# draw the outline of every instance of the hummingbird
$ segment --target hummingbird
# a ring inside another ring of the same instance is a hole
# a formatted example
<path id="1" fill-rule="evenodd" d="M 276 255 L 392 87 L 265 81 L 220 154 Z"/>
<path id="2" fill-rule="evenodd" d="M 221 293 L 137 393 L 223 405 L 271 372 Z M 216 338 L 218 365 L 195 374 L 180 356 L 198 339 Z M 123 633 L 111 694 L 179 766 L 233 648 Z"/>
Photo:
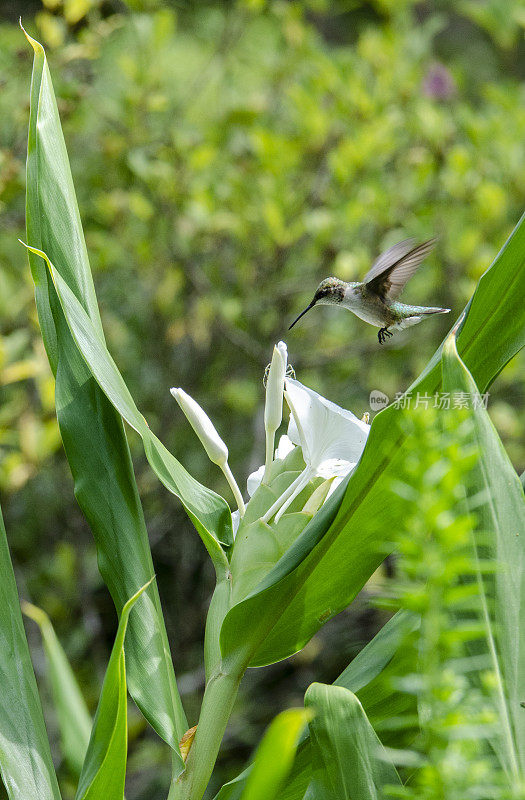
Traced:
<path id="1" fill-rule="evenodd" d="M 299 315 L 290 326 L 290 330 L 304 314 L 316 305 L 338 305 L 351 311 L 361 319 L 379 328 L 378 337 L 380 345 L 396 331 L 417 324 L 427 316 L 448 313 L 451 309 L 410 305 L 399 302 L 397 299 L 405 285 L 415 272 L 423 260 L 433 249 L 436 239 L 434 238 L 417 245 L 413 239 L 404 240 L 394 245 L 382 253 L 373 264 L 362 282 L 345 282 L 335 277 L 328 277 L 320 283 L 310 304 Z"/>

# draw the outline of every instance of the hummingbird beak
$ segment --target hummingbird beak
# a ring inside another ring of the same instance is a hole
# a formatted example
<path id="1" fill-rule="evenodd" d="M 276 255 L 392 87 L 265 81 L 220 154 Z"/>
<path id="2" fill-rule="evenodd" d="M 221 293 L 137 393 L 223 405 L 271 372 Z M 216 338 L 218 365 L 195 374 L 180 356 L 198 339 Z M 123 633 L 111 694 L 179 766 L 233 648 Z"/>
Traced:
<path id="1" fill-rule="evenodd" d="M 316 304 L 314 299 L 307 307 L 307 308 L 303 310 L 290 326 L 288 330 L 291 330 L 298 321 L 303 316 Z"/>

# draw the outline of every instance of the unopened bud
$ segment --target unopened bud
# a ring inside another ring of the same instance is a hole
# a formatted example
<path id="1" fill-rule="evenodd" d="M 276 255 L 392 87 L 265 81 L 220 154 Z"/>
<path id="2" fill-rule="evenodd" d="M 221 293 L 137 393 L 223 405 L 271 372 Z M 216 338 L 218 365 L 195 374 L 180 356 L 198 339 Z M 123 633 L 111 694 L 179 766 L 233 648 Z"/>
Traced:
<path id="1" fill-rule="evenodd" d="M 170 392 L 174 397 L 199 438 L 210 460 L 220 467 L 228 482 L 236 500 L 241 518 L 245 512 L 245 505 L 237 483 L 228 464 L 228 449 L 215 428 L 209 417 L 196 401 L 180 388 L 171 388 Z"/>
<path id="2" fill-rule="evenodd" d="M 268 482 L 271 467 L 273 460 L 273 453 L 275 434 L 281 423 L 282 419 L 283 397 L 284 387 L 287 365 L 287 348 L 285 343 L 281 341 L 274 348 L 272 359 L 269 369 L 266 385 L 266 393 L 264 417 L 266 440 L 266 452 L 263 482 Z"/>
<path id="3" fill-rule="evenodd" d="M 281 341 L 274 348 L 273 354 L 266 385 L 266 397 L 264 418 L 266 430 L 275 433 L 279 427 L 282 421 L 283 395 L 285 378 L 287 365 L 287 348 L 285 343 Z"/>
<path id="4" fill-rule="evenodd" d="M 170 391 L 172 395 L 177 401 L 180 407 L 199 438 L 210 460 L 221 467 L 225 465 L 228 459 L 228 450 L 207 414 L 195 400 L 180 388 L 171 388 Z"/>

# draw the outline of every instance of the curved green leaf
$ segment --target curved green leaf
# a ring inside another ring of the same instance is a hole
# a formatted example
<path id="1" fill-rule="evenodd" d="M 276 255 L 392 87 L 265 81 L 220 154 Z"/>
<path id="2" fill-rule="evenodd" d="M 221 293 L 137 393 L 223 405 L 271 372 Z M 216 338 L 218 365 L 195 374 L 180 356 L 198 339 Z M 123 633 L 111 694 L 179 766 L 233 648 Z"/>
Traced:
<path id="1" fill-rule="evenodd" d="M 48 672 L 52 688 L 54 707 L 59 727 L 62 752 L 71 770 L 79 777 L 89 741 L 92 723 L 86 704 L 64 650 L 57 637 L 48 615 L 41 609 L 23 600 L 22 609 L 24 614 L 38 624 L 41 634 L 48 667 Z"/>
<path id="2" fill-rule="evenodd" d="M 525 274 L 525 217 L 524 213 L 490 268 L 481 276 L 474 294 L 465 311 L 466 319 L 459 329 L 457 336 L 457 349 L 482 392 L 486 391 L 504 367 L 525 344 L 525 310 L 523 300 L 523 289 Z"/>
<path id="3" fill-rule="evenodd" d="M 153 576 L 153 568 L 145 524 L 122 420 L 100 389 L 80 355 L 68 328 L 49 273 L 41 259 L 30 252 L 29 258 L 35 289 L 37 309 L 44 343 L 56 382 L 56 409 L 61 435 L 74 480 L 75 494 L 92 530 L 97 547 L 99 568 L 120 613 L 126 599 Z M 68 160 L 46 57 L 42 45 L 28 37 L 34 53 L 28 144 L 26 212 L 27 236 L 31 242 L 47 251 L 87 314 L 101 341 L 103 334 Z M 140 601 L 141 613 L 132 618 L 126 642 L 130 692 L 152 726 L 172 746 L 182 768 L 182 761 L 178 756 L 178 740 L 188 727 L 176 685 L 157 587 L 153 584 Z"/>
<path id="4" fill-rule="evenodd" d="M 364 453 L 356 470 L 315 516 L 295 542 L 256 589 L 227 613 L 221 632 L 221 646 L 224 656 L 242 649 L 251 666 L 258 666 L 280 660 L 299 650 L 324 623 L 348 605 L 384 558 L 389 548 L 389 531 L 403 521 L 403 503 L 391 490 L 391 483 L 408 449 L 418 443 L 407 442 L 403 422 L 403 410 L 391 405 L 375 417 Z M 458 344 L 483 392 L 508 361 L 525 343 L 525 305 L 519 291 L 507 292 L 508 285 L 516 287 L 525 281 L 524 243 L 525 235 L 525 216 L 517 227 L 489 270 L 482 277 L 474 295 L 455 327 L 461 326 Z M 441 346 L 427 368 L 410 390 L 430 395 L 441 387 Z"/>
<path id="5" fill-rule="evenodd" d="M 346 688 L 313 683 L 305 694 L 305 706 L 315 713 L 309 725 L 312 757 L 312 779 L 308 792 L 308 800 L 344 800 L 349 797 L 358 800 L 379 800 L 385 795 L 384 790 L 388 787 L 401 787 L 401 782 L 397 773 L 369 722 L 357 697 Z"/>
<path id="6" fill-rule="evenodd" d="M 60 800 L 60 794 L 53 765 L 39 697 L 22 620 L 16 584 L 10 557 L 3 519 L 0 509 L 0 740 L 0 773 L 10 800 L 27 800 L 32 797 L 41 800 Z"/>
<path id="7" fill-rule="evenodd" d="M 205 487 L 192 477 L 155 435 L 138 409 L 115 363 L 87 313 L 66 282 L 44 252 L 27 245 L 28 250 L 45 260 L 51 273 L 55 288 L 75 343 L 102 391 L 127 423 L 137 431 L 142 438 L 147 459 L 162 483 L 181 500 L 201 537 L 219 574 L 228 571 L 228 563 L 220 542 L 230 545 L 232 541 L 231 520 L 230 510 L 223 498 Z"/>
<path id="8" fill-rule="evenodd" d="M 389 664 L 398 652 L 407 635 L 418 628 L 420 623 L 418 615 L 403 610 L 396 613 L 380 630 L 375 636 L 358 654 L 335 681 L 334 685 L 341 686 L 357 693 L 371 684 Z"/>
<path id="9" fill-rule="evenodd" d="M 76 800 L 123 800 L 127 757 L 127 698 L 124 644 L 129 615 L 136 602 L 149 585 L 150 581 L 126 602 L 121 612 L 118 629 L 104 680 L 87 751 L 77 789 Z"/>
<path id="10" fill-rule="evenodd" d="M 252 765 L 250 765 L 232 780 L 223 785 L 217 794 L 215 795 L 214 800 L 240 800 L 241 795 L 247 779 L 249 776 L 251 771 Z M 301 800 L 302 797 L 297 800 Z"/>
<path id="11" fill-rule="evenodd" d="M 466 393 L 470 400 L 467 408 L 461 409 L 461 415 L 471 418 L 471 437 L 478 453 L 478 458 L 471 472 L 466 501 L 476 519 L 475 544 L 480 560 L 489 558 L 498 567 L 494 576 L 490 579 L 479 569 L 478 582 L 481 604 L 481 620 L 485 628 L 487 646 L 497 683 L 496 701 L 503 733 L 495 747 L 508 774 L 516 779 L 519 773 L 525 774 L 525 710 L 521 704 L 525 696 L 525 631 L 523 625 L 523 609 L 525 605 L 525 499 L 520 481 L 509 459 L 479 395 L 476 384 L 457 352 L 454 336 L 450 336 L 445 345 L 443 356 L 443 382 L 446 390 Z"/>

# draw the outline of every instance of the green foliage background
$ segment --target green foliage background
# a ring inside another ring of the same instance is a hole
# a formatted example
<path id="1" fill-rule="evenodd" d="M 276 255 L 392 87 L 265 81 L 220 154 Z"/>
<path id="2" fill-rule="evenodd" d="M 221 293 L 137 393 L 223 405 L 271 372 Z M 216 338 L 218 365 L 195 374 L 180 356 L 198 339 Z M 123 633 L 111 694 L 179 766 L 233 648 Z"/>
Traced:
<path id="1" fill-rule="evenodd" d="M 212 467 L 169 394 L 169 386 L 181 385 L 207 409 L 230 448 L 232 466 L 240 482 L 263 461 L 262 374 L 274 342 L 285 336 L 298 378 L 359 414 L 369 409 L 368 392 L 378 388 L 393 399 L 422 369 L 451 322 L 438 317 L 378 348 L 375 330 L 342 311 L 318 308 L 287 336 L 286 329 L 325 275 L 359 279 L 379 250 L 404 237 L 440 236 L 436 251 L 407 289 L 405 299 L 460 310 L 523 211 L 525 117 L 523 9 L 519 1 L 415 2 L 276 1 L 99 3 L 95 0 L 49 0 L 20 7 L 25 26 L 47 46 L 109 346 L 149 423 L 193 474 L 229 497 L 219 472 Z M 54 418 L 53 384 L 39 335 L 26 256 L 16 239 L 24 234 L 24 179 L 31 54 L 9 8 L 0 4 L 0 375 L 0 489 L 21 592 L 48 612 L 80 678 L 92 710 L 115 630 L 112 604 L 98 574 L 91 535 L 75 504 Z M 175 500 L 159 486 L 146 465 L 138 441 L 131 439 L 181 692 L 190 711 L 202 688 L 201 655 L 202 624 L 213 580 L 202 549 Z M 299 700 L 312 679 L 331 682 L 385 618 L 359 604 L 333 621 L 299 656 L 267 670 L 250 672 L 225 743 L 222 778 L 234 776 L 274 713 Z M 514 360 L 492 389 L 488 408 L 518 472 L 525 468 L 522 357 Z M 161 796 L 169 779 L 168 755 L 132 711 L 129 799 Z M 369 585 L 368 594 L 378 592 L 380 578 Z M 64 764 L 61 775 L 64 787 L 70 779 Z M 99 663 L 98 675 L 85 666 Z"/>

